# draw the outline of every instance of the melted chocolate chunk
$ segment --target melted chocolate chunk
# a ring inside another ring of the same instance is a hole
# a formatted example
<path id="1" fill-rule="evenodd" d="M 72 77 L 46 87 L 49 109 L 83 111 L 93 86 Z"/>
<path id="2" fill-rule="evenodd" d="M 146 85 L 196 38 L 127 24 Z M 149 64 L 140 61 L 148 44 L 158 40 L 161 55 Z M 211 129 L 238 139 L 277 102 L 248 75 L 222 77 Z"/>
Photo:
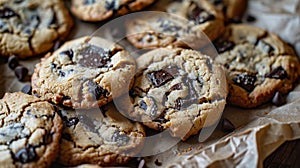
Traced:
<path id="1" fill-rule="evenodd" d="M 223 53 L 234 48 L 235 44 L 233 42 L 229 41 L 218 41 L 214 43 L 217 50 L 219 54 Z"/>
<path id="2" fill-rule="evenodd" d="M 116 11 L 121 7 L 118 5 L 118 1 L 114 0 L 106 0 L 105 3 L 104 7 L 108 10 Z"/>
<path id="3" fill-rule="evenodd" d="M 270 72 L 271 73 L 266 74 L 265 77 L 270 78 L 279 79 L 283 80 L 281 79 L 286 79 L 288 76 L 287 71 L 286 73 L 285 69 L 282 69 L 284 68 L 280 66 L 278 67 Z"/>
<path id="4" fill-rule="evenodd" d="M 14 3 L 21 3 L 25 0 L 14 0 Z"/>
<path id="5" fill-rule="evenodd" d="M 54 70 L 57 66 L 57 64 L 53 63 L 51 63 L 50 66 L 51 70 Z"/>
<path id="6" fill-rule="evenodd" d="M 19 66 L 15 68 L 15 76 L 19 79 L 17 80 L 21 81 L 27 76 L 29 71 L 28 70 L 27 68 L 22 66 Z"/>
<path id="7" fill-rule="evenodd" d="M 150 103 L 148 104 L 143 100 L 142 99 L 139 103 L 139 107 L 145 111 L 146 113 L 152 115 L 150 116 L 155 116 L 157 113 L 157 107 L 155 99 L 151 97 L 146 97 L 145 99 L 149 100 L 148 101 L 146 101 Z"/>
<path id="8" fill-rule="evenodd" d="M 239 17 L 233 17 L 235 18 L 231 18 L 227 23 L 231 23 L 238 24 L 242 23 L 242 19 Z"/>
<path id="9" fill-rule="evenodd" d="M 15 56 L 13 55 L 9 57 L 8 60 L 8 65 L 10 69 L 14 70 L 19 64 L 18 58 Z"/>
<path id="10" fill-rule="evenodd" d="M 247 74 L 241 74 L 239 75 L 238 75 L 233 79 L 234 83 L 241 87 L 247 91 L 249 92 L 253 91 L 255 87 L 255 83 L 257 79 L 256 76 Z"/>
<path id="11" fill-rule="evenodd" d="M 71 135 L 67 133 L 63 133 L 62 136 L 62 138 L 67 140 L 68 141 L 72 141 L 72 139 Z"/>
<path id="12" fill-rule="evenodd" d="M 147 103 L 146 105 L 145 101 L 141 100 L 139 103 L 139 108 L 143 109 L 145 112 L 147 109 Z"/>
<path id="13" fill-rule="evenodd" d="M 247 15 L 246 19 L 248 23 L 249 22 L 255 22 L 256 20 L 256 18 L 255 17 L 251 15 Z"/>
<path id="14" fill-rule="evenodd" d="M 63 118 L 63 120 L 66 126 L 69 127 L 73 126 L 74 124 L 74 126 L 78 124 L 79 120 L 77 117 L 73 117 L 68 119 L 67 118 Z"/>
<path id="15" fill-rule="evenodd" d="M 224 4 L 223 0 L 209 0 L 215 5 L 223 5 Z"/>
<path id="16" fill-rule="evenodd" d="M 187 97 L 183 98 L 178 98 L 175 102 L 175 106 L 174 108 L 178 110 L 182 109 L 183 108 L 188 108 L 190 105 L 199 103 L 199 98 L 197 93 L 193 85 L 193 81 L 191 79 L 187 79 L 186 81 L 185 79 L 185 85 L 187 85 L 189 90 L 189 95 Z"/>
<path id="17" fill-rule="evenodd" d="M 115 131 L 111 138 L 112 143 L 113 142 L 117 142 L 118 146 L 122 146 L 126 145 L 129 141 L 130 139 L 126 134 L 122 134 L 118 131 Z"/>
<path id="18" fill-rule="evenodd" d="M 3 7 L 5 8 L 0 9 L 0 18 L 5 19 L 7 19 L 13 17 L 18 16 L 13 10 L 7 7 Z"/>
<path id="19" fill-rule="evenodd" d="M 286 104 L 286 97 L 279 92 L 276 92 L 272 100 L 272 103 L 277 106 L 280 106 Z"/>
<path id="20" fill-rule="evenodd" d="M 211 20 L 215 19 L 215 16 L 209 13 L 204 9 L 198 6 L 196 6 L 190 13 L 188 17 L 191 20 L 195 21 L 196 24 L 201 24 Z"/>
<path id="21" fill-rule="evenodd" d="M 65 55 L 69 57 L 71 61 L 73 57 L 73 53 L 74 54 L 72 49 L 68 49 L 70 50 L 60 52 L 59 55 Z"/>
<path id="22" fill-rule="evenodd" d="M 90 81 L 88 82 L 89 88 L 89 92 L 95 96 L 96 100 L 100 100 L 98 99 L 102 97 L 107 97 L 109 93 L 108 92 L 106 89 L 104 89 L 97 84 L 97 83 Z"/>
<path id="23" fill-rule="evenodd" d="M 20 162 L 23 163 L 28 163 L 37 159 L 37 155 L 34 147 L 30 145 L 27 145 L 26 148 L 24 148 L 18 151 L 15 155 L 15 159 Z"/>
<path id="24" fill-rule="evenodd" d="M 223 120 L 221 122 L 221 127 L 222 131 L 226 133 L 231 132 L 235 130 L 235 127 L 232 123 L 232 122 L 225 118 L 223 118 Z"/>
<path id="25" fill-rule="evenodd" d="M 166 120 L 162 115 L 161 117 L 159 117 L 153 120 L 155 122 L 164 123 L 168 122 L 167 118 Z"/>
<path id="26" fill-rule="evenodd" d="M 102 48 L 92 45 L 89 47 L 87 47 L 83 49 L 78 54 L 83 56 L 82 60 L 81 58 L 78 63 L 82 66 L 85 67 L 97 68 L 110 67 L 109 65 L 108 65 L 111 60 L 110 57 L 110 51 L 106 51 Z"/>
<path id="27" fill-rule="evenodd" d="M 174 79 L 175 75 L 176 77 L 178 73 L 178 68 L 176 67 L 170 67 L 157 71 L 155 71 L 150 73 L 149 72 L 147 76 L 148 78 L 152 83 L 155 87 L 159 87 L 163 85 L 169 81 L 173 79 Z"/>

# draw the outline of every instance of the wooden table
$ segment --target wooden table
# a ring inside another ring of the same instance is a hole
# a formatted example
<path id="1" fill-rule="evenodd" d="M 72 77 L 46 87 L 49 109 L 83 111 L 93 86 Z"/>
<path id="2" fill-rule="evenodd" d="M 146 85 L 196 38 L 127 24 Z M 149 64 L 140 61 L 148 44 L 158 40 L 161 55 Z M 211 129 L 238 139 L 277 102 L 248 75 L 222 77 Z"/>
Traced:
<path id="1" fill-rule="evenodd" d="M 273 153 L 268 157 L 266 159 L 264 162 L 264 167 L 267 168 L 300 168 L 300 140 L 294 140 L 296 141 L 292 141 L 286 142 L 282 145 Z"/>

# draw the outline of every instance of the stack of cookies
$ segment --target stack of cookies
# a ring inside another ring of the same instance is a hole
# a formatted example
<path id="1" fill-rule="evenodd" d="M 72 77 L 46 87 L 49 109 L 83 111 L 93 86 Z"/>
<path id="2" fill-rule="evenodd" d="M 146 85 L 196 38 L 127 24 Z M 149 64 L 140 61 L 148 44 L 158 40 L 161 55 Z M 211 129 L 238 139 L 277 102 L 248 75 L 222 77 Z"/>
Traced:
<path id="1" fill-rule="evenodd" d="M 136 59 L 123 47 L 104 38 L 87 36 L 71 40 L 58 47 L 53 47 L 56 42 L 66 37 L 73 24 L 72 18 L 68 12 L 63 1 L 55 0 L 44 2 L 33 0 L 4 0 L 0 5 L 0 55 L 5 57 L 13 55 L 20 58 L 32 57 L 48 52 L 36 66 L 31 78 L 32 96 L 19 92 L 6 94 L 0 101 L 1 122 L 0 127 L 0 165 L 6 167 L 48 167 L 55 163 L 62 166 L 78 166 L 84 164 L 93 164 L 104 166 L 123 165 L 142 150 L 146 136 L 146 129 L 169 132 L 171 136 L 184 141 L 204 128 L 215 124 L 219 121 L 226 104 L 247 108 L 255 108 L 273 100 L 276 105 L 281 105 L 284 96 L 292 90 L 300 75 L 300 63 L 293 49 L 274 34 L 259 28 L 239 23 L 246 9 L 247 0 L 161 0 L 154 4 L 155 0 L 135 0 L 131 1 L 111 0 L 71 0 L 70 11 L 81 20 L 93 22 L 105 21 L 135 11 L 139 11 L 152 4 L 151 10 L 155 9 L 161 11 L 155 14 L 146 14 L 127 21 L 125 26 L 128 40 L 134 47 L 147 50 Z M 206 47 L 211 40 L 219 54 L 215 57 L 199 52 Z"/>

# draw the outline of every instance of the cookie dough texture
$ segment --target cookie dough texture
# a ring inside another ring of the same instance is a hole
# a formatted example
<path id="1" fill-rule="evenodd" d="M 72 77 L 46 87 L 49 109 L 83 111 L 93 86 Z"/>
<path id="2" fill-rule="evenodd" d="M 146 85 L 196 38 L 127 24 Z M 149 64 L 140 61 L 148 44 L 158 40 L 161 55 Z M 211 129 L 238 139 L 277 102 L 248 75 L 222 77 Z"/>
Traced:
<path id="1" fill-rule="evenodd" d="M 241 19 L 243 16 L 247 8 L 247 6 L 248 0 L 207 0 L 210 2 L 219 10 L 224 14 L 225 19 L 231 21 L 229 20 L 236 19 Z"/>
<path id="2" fill-rule="evenodd" d="M 101 106 L 111 101 L 113 97 L 117 97 L 130 89 L 130 84 L 135 72 L 136 66 L 135 60 L 121 47 L 107 40 L 97 37 L 85 37 L 73 40 L 66 43 L 60 48 L 58 50 L 42 59 L 41 63 L 37 64 L 32 79 L 33 93 L 39 96 L 55 103 L 74 108 L 89 108 Z"/>
<path id="3" fill-rule="evenodd" d="M 142 148 L 144 143 L 145 133 L 141 124 L 132 122 L 121 115 L 112 104 L 110 104 L 100 109 L 95 109 L 71 111 L 62 111 L 62 116 L 64 123 L 64 127 L 58 160 L 62 164 L 66 166 L 76 166 L 82 164 L 97 164 L 101 166 L 112 166 L 125 164 L 131 157 L 136 155 Z"/>
<path id="4" fill-rule="evenodd" d="M 0 101 L 0 116 L 1 120 L 0 127 L 0 156 L 1 154 L 0 163 L 1 167 L 49 167 L 52 161 L 54 161 L 57 155 L 59 148 L 59 143 L 63 126 L 60 116 L 56 113 L 56 109 L 49 103 L 33 96 L 24 94 L 20 92 L 14 93 L 6 93 L 4 97 Z"/>
<path id="5" fill-rule="evenodd" d="M 135 83 L 130 93 L 131 99 L 131 103 L 126 102 L 125 104 L 131 104 L 131 107 L 124 108 L 130 116 L 139 121 L 143 122 L 143 124 L 153 129 L 162 131 L 169 130 L 172 136 L 181 138 L 182 140 L 186 140 L 190 136 L 198 133 L 201 128 L 212 125 L 218 120 L 222 113 L 226 103 L 226 99 L 228 90 L 227 86 L 225 73 L 222 67 L 213 63 L 210 57 L 203 55 L 197 51 L 184 49 L 167 49 L 162 48 L 148 52 L 137 59 L 138 71 L 135 77 Z M 126 107 L 124 105 L 120 107 Z"/>
<path id="6" fill-rule="evenodd" d="M 86 21 L 101 21 L 106 20 L 113 17 L 114 16 L 118 16 L 126 14 L 132 12 L 139 11 L 155 2 L 155 0 L 72 0 L 72 4 L 71 9 L 72 13 L 80 19 Z"/>
<path id="7" fill-rule="evenodd" d="M 190 0 L 174 1 L 168 0 L 162 2 L 163 7 L 158 8 L 164 12 L 156 12 L 144 13 L 128 21 L 126 25 L 127 29 L 127 38 L 135 47 L 142 48 L 154 48 L 170 46 L 173 47 L 187 47 L 198 48 L 205 45 L 219 36 L 224 31 L 224 21 L 223 14 L 210 3 L 202 0 Z"/>
<path id="8" fill-rule="evenodd" d="M 65 38 L 69 32 L 73 24 L 73 21 L 64 5 L 64 1 L 60 0 L 49 0 L 45 1 L 35 0 L 2 0 L 0 3 L 0 55 L 5 56 L 15 55 L 19 57 L 29 57 L 37 55 L 45 52 L 51 49 L 54 45 L 57 40 Z"/>
<path id="9" fill-rule="evenodd" d="M 272 99 L 276 92 L 280 92 L 281 94 L 285 94 L 292 90 L 294 84 L 299 77 L 300 71 L 300 66 L 298 58 L 292 48 L 281 40 L 277 35 L 259 28 L 241 24 L 232 24 L 227 27 L 225 34 L 216 41 L 215 45 L 220 55 L 215 60 L 226 68 L 228 81 L 230 85 L 229 95 L 228 99 L 231 104 L 247 108 L 251 108 L 265 103 Z"/>

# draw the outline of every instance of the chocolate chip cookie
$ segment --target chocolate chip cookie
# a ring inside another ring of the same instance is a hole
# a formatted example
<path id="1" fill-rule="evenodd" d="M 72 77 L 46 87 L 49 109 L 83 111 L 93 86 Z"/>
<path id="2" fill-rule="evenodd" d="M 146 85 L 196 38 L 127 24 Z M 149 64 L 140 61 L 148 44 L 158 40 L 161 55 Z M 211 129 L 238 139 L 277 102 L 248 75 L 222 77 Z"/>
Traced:
<path id="1" fill-rule="evenodd" d="M 1 154 L 0 163 L 1 167 L 49 167 L 52 161 L 54 161 L 57 155 L 59 148 L 59 143 L 63 126 L 60 116 L 56 113 L 56 109 L 49 103 L 30 95 L 24 94 L 20 92 L 14 93 L 6 93 L 4 97 L 0 101 L 0 115 L 1 119 L 0 128 L 0 156 Z"/>
<path id="2" fill-rule="evenodd" d="M 64 122 L 64 127 L 58 160 L 62 164 L 66 166 L 76 166 L 82 164 L 97 164 L 103 166 L 107 166 L 120 165 L 126 163 L 131 157 L 136 155 L 142 148 L 144 143 L 145 133 L 141 124 L 132 122 L 121 115 L 111 103 L 99 109 L 80 110 L 74 111 L 62 111 L 61 115 Z"/>
<path id="3" fill-rule="evenodd" d="M 172 136 L 181 138 L 182 140 L 186 140 L 190 136 L 198 133 L 201 128 L 212 125 L 218 120 L 222 113 L 226 103 L 226 99 L 228 90 L 226 80 L 225 72 L 221 66 L 215 64 L 211 58 L 193 50 L 183 49 L 156 49 L 145 54 L 138 58 L 137 62 L 138 66 L 138 71 L 135 77 L 134 85 L 130 93 L 131 103 L 125 102 L 121 110 L 127 113 L 136 120 L 143 122 L 144 125 L 156 130 L 169 130 Z M 126 107 L 126 105 L 131 104 L 131 107 Z"/>
<path id="4" fill-rule="evenodd" d="M 117 97 L 130 89 L 130 83 L 133 78 L 136 66 L 135 61 L 122 47 L 104 39 L 97 37 L 84 37 L 79 39 L 73 40 L 66 43 L 60 48 L 53 53 L 48 55 L 42 59 L 41 63 L 37 64 L 32 79 L 32 93 L 58 104 L 61 104 L 65 106 L 76 108 L 88 108 L 97 107 L 106 104 L 111 101 L 113 97 Z"/>
<path id="5" fill-rule="evenodd" d="M 80 19 L 86 21 L 102 21 L 113 17 L 114 16 L 118 16 L 126 14 L 131 12 L 138 11 L 139 11 L 155 2 L 155 0 L 72 0 L 72 4 L 71 9 L 72 13 Z"/>
<path id="6" fill-rule="evenodd" d="M 216 61 L 226 67 L 228 80 L 230 84 L 230 88 L 228 100 L 231 104 L 246 108 L 251 108 L 265 103 L 272 99 L 276 92 L 280 92 L 282 94 L 288 93 L 293 87 L 293 85 L 298 78 L 300 73 L 300 63 L 295 53 L 291 47 L 286 44 L 276 35 L 259 28 L 242 24 L 239 25 L 235 24 L 227 26 L 225 34 L 216 41 L 215 45 L 219 53 L 219 57 L 216 57 Z"/>
<path id="7" fill-rule="evenodd" d="M 232 20 L 238 20 L 242 19 L 244 13 L 245 13 L 247 6 L 247 0 L 207 0 L 210 2 L 215 6 L 216 6 L 218 10 L 222 11 L 224 14 L 225 19 L 229 21 Z"/>
<path id="8" fill-rule="evenodd" d="M 15 55 L 19 57 L 29 57 L 37 55 L 45 52 L 52 48 L 56 40 L 66 37 L 71 28 L 73 23 L 68 11 L 65 7 L 63 1 L 59 0 L 49 0 L 45 1 L 31 0 L 2 0 L 0 3 L 0 55 L 5 56 Z"/>
<path id="9" fill-rule="evenodd" d="M 214 7 L 213 5 L 206 1 L 200 0 L 191 0 L 173 1 L 167 0 L 165 6 L 160 10 L 168 12 L 166 13 L 158 12 L 142 13 L 139 17 L 128 20 L 127 25 L 127 38 L 135 47 L 142 48 L 153 48 L 171 46 L 187 47 L 198 48 L 208 43 L 209 41 L 207 37 L 211 40 L 213 40 L 219 36 L 224 30 L 224 25 L 223 14 Z"/>

